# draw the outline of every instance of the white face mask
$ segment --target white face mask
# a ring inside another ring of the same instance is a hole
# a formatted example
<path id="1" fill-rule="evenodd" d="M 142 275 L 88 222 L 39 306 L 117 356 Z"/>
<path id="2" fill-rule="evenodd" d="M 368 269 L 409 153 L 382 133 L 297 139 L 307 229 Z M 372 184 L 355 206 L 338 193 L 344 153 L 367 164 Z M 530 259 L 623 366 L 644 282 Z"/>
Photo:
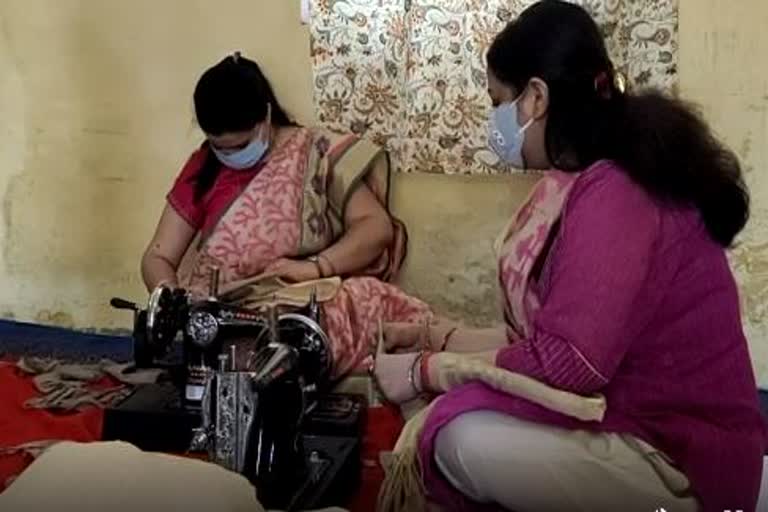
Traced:
<path id="1" fill-rule="evenodd" d="M 504 103 L 494 108 L 489 118 L 489 144 L 502 161 L 520 169 L 524 168 L 525 163 L 522 153 L 526 130 L 533 124 L 534 118 L 530 119 L 525 125 L 521 126 L 518 120 L 518 103 L 522 96 L 522 94 L 511 103 Z"/>
<path id="2" fill-rule="evenodd" d="M 224 165 L 232 169 L 239 170 L 249 169 L 259 163 L 267 152 L 270 146 L 271 118 L 271 104 L 268 103 L 265 121 L 257 136 L 245 147 L 239 150 L 231 152 L 224 150 L 218 149 L 211 145 L 211 148 L 217 159 Z M 263 140 L 261 136 L 262 132 L 269 130 Z"/>
<path id="3" fill-rule="evenodd" d="M 255 138 L 244 148 L 232 153 L 228 153 L 211 146 L 216 158 L 224 165 L 232 169 L 239 170 L 249 169 L 257 164 L 263 157 L 269 148 L 269 144 L 259 138 Z"/>

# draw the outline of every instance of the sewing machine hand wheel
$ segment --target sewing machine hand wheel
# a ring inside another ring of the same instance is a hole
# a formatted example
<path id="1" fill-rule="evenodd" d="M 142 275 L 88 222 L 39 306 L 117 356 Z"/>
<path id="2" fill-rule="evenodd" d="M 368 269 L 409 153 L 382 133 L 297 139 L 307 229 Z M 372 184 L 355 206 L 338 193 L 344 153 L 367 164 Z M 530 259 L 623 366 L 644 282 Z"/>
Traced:
<path id="1" fill-rule="evenodd" d="M 184 300 L 184 290 L 175 290 L 165 285 L 160 285 L 153 290 L 150 296 L 146 312 L 146 339 L 150 349 L 156 357 L 164 356 L 173 342 L 180 327 L 178 323 L 178 314 L 179 302 Z"/>
<path id="2" fill-rule="evenodd" d="M 319 324 L 310 318 L 299 314 L 288 313 L 279 316 L 278 326 L 281 342 L 293 348 L 297 351 L 303 378 L 308 385 L 322 387 L 329 382 L 333 371 L 333 364 L 329 339 Z"/>

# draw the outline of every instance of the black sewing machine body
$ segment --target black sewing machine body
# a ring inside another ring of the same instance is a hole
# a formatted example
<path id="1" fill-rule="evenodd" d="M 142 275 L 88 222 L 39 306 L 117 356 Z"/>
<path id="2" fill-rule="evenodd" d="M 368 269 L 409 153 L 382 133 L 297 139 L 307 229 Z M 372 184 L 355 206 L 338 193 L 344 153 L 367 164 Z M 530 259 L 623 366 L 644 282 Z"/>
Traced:
<path id="1" fill-rule="evenodd" d="M 305 309 L 279 312 L 274 308 L 255 312 L 217 301 L 214 285 L 209 299 L 195 300 L 184 290 L 159 287 L 151 294 L 146 310 L 115 298 L 112 306 L 134 310 L 134 346 L 137 368 L 166 367 L 171 381 L 139 388 L 119 406 L 106 410 L 103 438 L 126 440 L 146 450 L 173 452 L 206 451 L 210 460 L 246 476 L 253 484 L 264 507 L 288 510 L 343 505 L 343 491 L 349 492 L 360 473 L 360 440 L 365 401 L 361 396 L 328 394 L 332 367 L 329 342 L 320 325 L 320 310 L 313 298 Z"/>

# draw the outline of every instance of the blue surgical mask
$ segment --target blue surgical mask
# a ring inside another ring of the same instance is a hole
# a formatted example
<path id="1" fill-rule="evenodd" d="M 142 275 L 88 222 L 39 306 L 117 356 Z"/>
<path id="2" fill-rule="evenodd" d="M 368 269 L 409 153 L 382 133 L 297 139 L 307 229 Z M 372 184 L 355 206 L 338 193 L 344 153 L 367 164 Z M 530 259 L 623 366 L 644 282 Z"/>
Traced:
<path id="1" fill-rule="evenodd" d="M 518 104 L 520 97 L 513 102 L 501 104 L 493 109 L 489 121 L 489 144 L 502 161 L 518 168 L 524 168 L 524 161 L 522 153 L 525 132 L 533 122 L 533 117 L 522 127 L 518 120 Z"/>
<path id="2" fill-rule="evenodd" d="M 224 152 L 212 146 L 210 147 L 219 161 L 224 165 L 232 169 L 239 170 L 249 169 L 257 164 L 263 157 L 269 148 L 269 144 L 259 138 L 254 138 L 246 147 L 234 152 Z"/>

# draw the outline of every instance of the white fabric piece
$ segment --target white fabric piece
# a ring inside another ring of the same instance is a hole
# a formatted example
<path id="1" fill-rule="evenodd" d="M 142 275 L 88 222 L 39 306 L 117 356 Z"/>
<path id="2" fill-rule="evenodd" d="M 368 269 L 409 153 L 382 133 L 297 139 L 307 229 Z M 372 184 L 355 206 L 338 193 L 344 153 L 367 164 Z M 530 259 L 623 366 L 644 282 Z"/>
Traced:
<path id="1" fill-rule="evenodd" d="M 144 512 L 161 511 L 208 512 L 265 512 L 256 498 L 253 486 L 242 476 L 216 465 L 198 460 L 158 453 L 143 452 L 134 446 L 123 442 L 106 442 L 86 443 L 60 442 L 48 449 L 20 475 L 0 497 L 0 509 L 4 512 L 25 512 L 41 510 L 50 510 L 58 512 Z M 326 509 L 326 512 L 345 512 L 341 509 Z"/>
<path id="2" fill-rule="evenodd" d="M 768 456 L 764 457 L 762 480 L 759 497 L 758 504 L 756 508 L 756 512 L 768 512 Z"/>

